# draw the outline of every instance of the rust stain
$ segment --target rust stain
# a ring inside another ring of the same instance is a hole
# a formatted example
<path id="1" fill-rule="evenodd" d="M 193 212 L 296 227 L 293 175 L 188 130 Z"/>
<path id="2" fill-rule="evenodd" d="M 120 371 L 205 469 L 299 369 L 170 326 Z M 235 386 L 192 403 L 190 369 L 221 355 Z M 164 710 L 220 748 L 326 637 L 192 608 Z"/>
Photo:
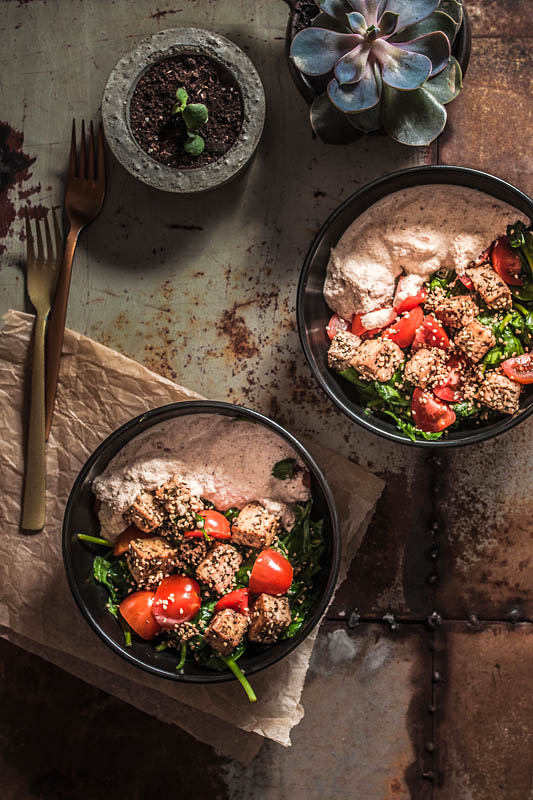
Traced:
<path id="1" fill-rule="evenodd" d="M 17 214 L 12 196 L 13 189 L 32 176 L 28 169 L 36 160 L 22 151 L 24 137 L 22 132 L 15 129 L 6 122 L 0 122 L 0 240 L 5 239 L 10 234 L 12 225 L 16 218 Z M 0 241 L 0 254 L 6 250 L 6 245 Z"/>
<path id="2" fill-rule="evenodd" d="M 161 11 L 158 7 L 154 13 L 150 14 L 150 18 L 155 19 L 159 21 L 163 18 L 168 15 L 174 15 L 172 14 L 182 13 L 182 9 L 166 10 Z"/>
<path id="3" fill-rule="evenodd" d="M 261 353 L 252 333 L 248 327 L 243 316 L 238 314 L 238 310 L 249 303 L 236 303 L 231 308 L 224 311 L 217 327 L 219 331 L 228 337 L 232 354 L 238 359 L 247 358 L 251 358 Z"/>

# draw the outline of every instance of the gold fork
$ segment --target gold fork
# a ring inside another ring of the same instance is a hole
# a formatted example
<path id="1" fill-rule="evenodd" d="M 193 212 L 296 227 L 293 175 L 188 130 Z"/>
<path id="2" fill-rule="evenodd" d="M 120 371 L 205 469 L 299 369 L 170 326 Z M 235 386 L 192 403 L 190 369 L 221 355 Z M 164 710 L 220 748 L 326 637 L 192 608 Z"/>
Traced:
<path id="1" fill-rule="evenodd" d="M 65 199 L 65 209 L 70 226 L 65 245 L 64 255 L 48 327 L 46 357 L 46 440 L 50 432 L 55 401 L 65 325 L 73 259 L 79 234 L 83 228 L 97 217 L 102 207 L 105 194 L 105 170 L 103 129 L 100 123 L 98 133 L 98 147 L 97 152 L 92 121 L 89 130 L 89 146 L 87 155 L 85 124 L 83 120 L 82 127 L 79 160 L 77 156 L 76 127 L 73 120 L 71 145 Z"/>
<path id="2" fill-rule="evenodd" d="M 45 337 L 46 321 L 51 306 L 61 255 L 62 244 L 59 228 L 54 210 L 52 210 L 55 242 L 55 257 L 53 251 L 50 229 L 47 217 L 44 218 L 44 223 L 46 246 L 46 258 L 44 251 L 41 227 L 37 219 L 35 224 L 37 247 L 37 255 L 34 250 L 34 243 L 27 209 L 25 215 L 27 255 L 26 288 L 30 300 L 36 312 L 33 337 L 33 350 L 31 380 L 31 396 L 22 516 L 22 529 L 36 531 L 43 529 L 45 521 L 45 387 Z"/>

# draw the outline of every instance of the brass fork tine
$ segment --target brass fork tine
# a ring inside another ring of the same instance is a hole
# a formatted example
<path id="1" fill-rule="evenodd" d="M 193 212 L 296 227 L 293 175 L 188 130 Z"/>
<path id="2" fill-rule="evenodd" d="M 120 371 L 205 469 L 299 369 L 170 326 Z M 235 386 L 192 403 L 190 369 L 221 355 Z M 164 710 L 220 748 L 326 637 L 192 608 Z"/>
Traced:
<path id="1" fill-rule="evenodd" d="M 54 261 L 54 254 L 52 244 L 50 229 L 48 219 L 48 215 L 44 219 L 45 234 L 46 248 L 47 253 L 46 258 L 47 262 L 51 265 Z"/>
<path id="2" fill-rule="evenodd" d="M 72 128 L 71 143 L 68 172 L 68 178 L 71 179 L 77 176 L 77 152 L 76 133 L 76 129 L 75 120 L 73 120 Z"/>
<path id="3" fill-rule="evenodd" d="M 33 262 L 35 261 L 35 257 L 31 227 L 29 216 L 27 208 L 25 210 L 25 217 L 26 239 L 27 253 L 28 267 L 33 266 Z"/>
<path id="4" fill-rule="evenodd" d="M 55 248 L 56 263 L 59 264 L 61 260 L 61 256 L 62 252 L 63 244 L 61 233 L 58 221 L 55 206 L 52 209 L 53 226 L 54 230 Z"/>
<path id="5" fill-rule="evenodd" d="M 104 143 L 103 127 L 101 122 L 99 123 L 98 138 L 98 154 L 97 171 L 96 176 L 99 187 L 103 189 L 105 182 L 105 166 Z"/>
<path id="6" fill-rule="evenodd" d="M 44 262 L 44 252 L 42 236 L 41 231 L 41 227 L 37 218 L 35 221 L 36 232 L 37 246 L 37 260 L 40 266 L 42 266 Z"/>
<path id="7" fill-rule="evenodd" d="M 93 125 L 92 119 L 89 128 L 89 144 L 88 165 L 88 169 L 87 176 L 89 180 L 96 180 L 95 167 L 95 143 Z"/>
<path id="8" fill-rule="evenodd" d="M 79 164 L 78 177 L 82 179 L 86 178 L 86 144 L 85 123 L 83 119 L 82 124 L 80 153 Z"/>

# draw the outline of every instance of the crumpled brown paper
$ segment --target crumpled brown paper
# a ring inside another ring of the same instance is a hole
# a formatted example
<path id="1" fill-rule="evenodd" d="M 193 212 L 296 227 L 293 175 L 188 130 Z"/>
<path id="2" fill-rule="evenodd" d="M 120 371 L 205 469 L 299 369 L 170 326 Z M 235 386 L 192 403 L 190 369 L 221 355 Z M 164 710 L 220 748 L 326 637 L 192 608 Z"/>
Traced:
<path id="1" fill-rule="evenodd" d="M 259 702 L 250 705 L 237 682 L 205 687 L 182 685 L 141 672 L 108 649 L 90 629 L 75 606 L 64 575 L 61 551 L 62 518 L 70 488 L 83 463 L 104 437 L 126 421 L 144 411 L 171 402 L 202 398 L 197 394 L 149 371 L 138 363 L 73 331 L 66 330 L 54 422 L 47 450 L 47 526 L 38 536 L 24 536 L 19 530 L 25 429 L 25 373 L 33 316 L 9 310 L 0 335 L 0 424 L 3 495 L 0 513 L 0 635 L 58 665 L 72 673 L 168 723 L 174 723 L 224 753 L 247 763 L 255 756 L 264 736 L 289 747 L 291 728 L 299 722 L 304 713 L 300 700 L 316 632 L 288 657 L 252 679 Z M 383 482 L 354 463 L 312 443 L 306 443 L 325 473 L 338 504 L 343 548 L 339 582 L 344 579 L 383 487 Z"/>

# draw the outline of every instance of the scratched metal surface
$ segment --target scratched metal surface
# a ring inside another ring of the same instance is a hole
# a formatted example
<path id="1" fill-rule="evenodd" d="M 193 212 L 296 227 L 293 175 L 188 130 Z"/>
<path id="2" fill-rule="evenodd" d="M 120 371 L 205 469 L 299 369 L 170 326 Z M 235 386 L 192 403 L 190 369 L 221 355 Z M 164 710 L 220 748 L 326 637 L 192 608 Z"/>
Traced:
<path id="1" fill-rule="evenodd" d="M 268 413 L 297 433 L 309 435 L 385 476 L 388 485 L 365 539 L 321 633 L 303 700 L 307 715 L 295 732 L 292 750 L 266 745 L 251 767 L 243 769 L 173 728 L 157 722 L 10 645 L 0 642 L 0 668 L 5 679 L 0 728 L 0 770 L 6 777 L 5 797 L 90 799 L 106 792 L 135 799 L 172 790 L 175 795 L 254 800 L 354 797 L 358 800 L 476 800 L 489 796 L 526 798 L 531 791 L 523 767 L 515 794 L 501 794 L 498 773 L 512 774 L 515 753 L 527 765 L 531 711 L 521 692 L 532 694 L 525 665 L 530 661 L 530 627 L 526 621 L 510 628 L 503 621 L 531 620 L 531 422 L 500 440 L 439 458 L 378 439 L 352 425 L 320 394 L 301 355 L 294 320 L 296 282 L 305 251 L 321 223 L 346 195 L 374 177 L 424 161 L 428 156 L 375 137 L 369 145 L 331 149 L 311 138 L 305 106 L 287 76 L 283 41 L 287 10 L 281 0 L 158 0 L 4 0 L 0 9 L 0 155 L 0 310 L 26 307 L 20 266 L 24 258 L 20 213 L 25 204 L 37 218 L 45 206 L 59 204 L 72 116 L 96 119 L 105 80 L 116 59 L 146 35 L 175 25 L 192 25 L 215 29 L 240 44 L 255 62 L 266 88 L 268 112 L 264 138 L 251 168 L 231 186 L 200 198 L 177 198 L 135 183 L 110 156 L 108 197 L 101 217 L 82 235 L 75 263 L 68 324 L 209 397 L 243 403 Z M 449 129 L 428 157 L 445 163 L 464 163 L 493 171 L 532 191 L 533 177 L 530 141 L 532 58 L 524 32 L 531 15 L 530 0 L 470 0 L 475 37 L 466 91 L 452 109 Z M 113 769 L 125 744 L 138 767 L 132 774 Z M 479 726 L 490 732 L 490 769 L 483 773 L 484 739 L 477 736 Z M 176 789 L 173 765 L 176 752 L 189 764 Z M 494 664 L 503 665 L 505 678 L 494 701 Z M 81 708 L 76 732 L 68 722 L 71 707 Z M 505 65 L 495 88 L 493 64 Z M 507 14 L 506 36 L 501 36 L 501 14 Z M 25 719 L 41 719 L 37 732 Z M 500 621 L 478 627 L 477 619 Z"/>

